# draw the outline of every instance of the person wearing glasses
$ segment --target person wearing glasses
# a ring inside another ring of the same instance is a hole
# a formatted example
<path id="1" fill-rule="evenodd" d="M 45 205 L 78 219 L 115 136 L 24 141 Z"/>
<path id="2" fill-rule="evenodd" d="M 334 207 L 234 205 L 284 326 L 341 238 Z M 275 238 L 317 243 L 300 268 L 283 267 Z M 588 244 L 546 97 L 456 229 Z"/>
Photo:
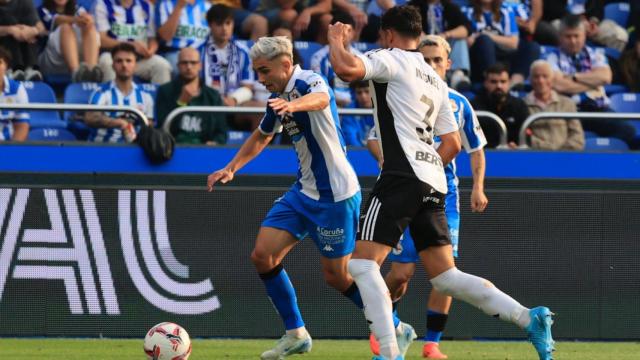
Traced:
<path id="1" fill-rule="evenodd" d="M 157 94 L 155 112 L 159 127 L 162 127 L 168 116 L 175 108 L 185 106 L 222 106 L 221 94 L 216 90 L 205 85 L 201 76 L 202 64 L 198 50 L 187 46 L 180 51 L 177 64 L 179 75 L 175 79 L 159 88 Z M 224 115 L 220 113 L 197 113 L 185 113 L 173 120 L 170 126 L 170 131 L 178 143 L 199 144 L 217 145 L 227 143 L 227 123 Z"/>

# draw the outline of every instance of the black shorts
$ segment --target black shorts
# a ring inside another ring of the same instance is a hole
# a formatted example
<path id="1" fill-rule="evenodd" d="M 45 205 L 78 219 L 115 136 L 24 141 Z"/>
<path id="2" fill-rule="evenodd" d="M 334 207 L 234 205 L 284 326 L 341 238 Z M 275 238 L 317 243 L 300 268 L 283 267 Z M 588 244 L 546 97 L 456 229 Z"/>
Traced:
<path id="1" fill-rule="evenodd" d="M 368 200 L 365 212 L 361 215 L 358 236 L 358 240 L 371 241 L 390 246 L 395 248 L 400 238 L 407 226 L 414 241 L 417 253 L 431 246 L 441 246 L 451 244 L 445 212 L 445 194 L 436 191 L 429 185 L 417 179 L 392 175 L 384 175 L 379 178 L 374 187 Z"/>

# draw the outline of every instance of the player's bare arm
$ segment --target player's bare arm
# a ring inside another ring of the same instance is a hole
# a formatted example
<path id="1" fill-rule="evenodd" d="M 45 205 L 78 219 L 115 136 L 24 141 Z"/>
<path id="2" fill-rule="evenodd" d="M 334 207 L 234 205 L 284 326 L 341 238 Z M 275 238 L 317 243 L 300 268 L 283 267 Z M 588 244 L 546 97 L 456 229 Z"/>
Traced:
<path id="1" fill-rule="evenodd" d="M 273 135 L 266 135 L 256 129 L 241 147 L 232 160 L 222 169 L 216 171 L 209 175 L 207 179 L 207 186 L 209 192 L 213 191 L 213 186 L 218 182 L 225 184 L 233 179 L 235 173 L 255 157 L 266 147 L 273 137 Z"/>
<path id="2" fill-rule="evenodd" d="M 347 26 L 342 23 L 338 22 L 333 25 L 329 25 L 328 36 L 330 55 L 330 62 L 337 76 L 344 81 L 349 82 L 363 79 L 366 72 L 363 62 L 356 56 L 347 51 L 344 45 L 344 40 L 346 36 Z"/>
<path id="3" fill-rule="evenodd" d="M 458 131 L 454 131 L 446 134 L 440 135 L 441 143 L 437 150 L 437 151 L 440 156 L 442 161 L 445 166 L 453 160 L 461 150 L 461 140 L 460 135 Z"/>
<path id="4" fill-rule="evenodd" d="M 277 115 L 283 115 L 286 113 L 290 113 L 308 111 L 319 111 L 329 106 L 330 99 L 328 94 L 324 93 L 310 93 L 291 101 L 287 101 L 281 98 L 273 98 L 268 100 L 268 104 L 274 111 Z"/>
<path id="5" fill-rule="evenodd" d="M 481 148 L 480 150 L 470 153 L 470 162 L 472 171 L 473 185 L 471 196 L 471 208 L 472 212 L 482 212 L 485 210 L 488 203 L 488 199 L 484 192 L 485 162 L 485 157 L 484 152 Z"/>

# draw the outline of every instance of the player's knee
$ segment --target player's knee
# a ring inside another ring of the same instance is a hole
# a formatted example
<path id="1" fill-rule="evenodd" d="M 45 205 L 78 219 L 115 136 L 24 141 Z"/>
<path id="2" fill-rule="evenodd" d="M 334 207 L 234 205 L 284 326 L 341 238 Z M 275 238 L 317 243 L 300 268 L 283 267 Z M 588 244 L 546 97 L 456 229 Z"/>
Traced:
<path id="1" fill-rule="evenodd" d="M 348 265 L 348 270 L 352 277 L 356 278 L 357 277 L 368 272 L 381 271 L 378 265 L 375 261 L 366 259 L 350 259 Z"/>
<path id="2" fill-rule="evenodd" d="M 399 287 L 408 283 L 412 277 L 413 276 L 413 272 L 403 271 L 400 271 L 396 272 L 390 272 L 389 274 L 389 278 L 390 282 L 396 283 Z"/>
<path id="3" fill-rule="evenodd" d="M 264 251 L 258 249 L 254 249 L 251 254 L 251 260 L 254 265 L 258 271 L 262 271 L 262 272 L 270 270 L 274 268 L 277 264 L 276 258 L 272 255 Z"/>
<path id="4" fill-rule="evenodd" d="M 350 285 L 351 281 L 350 277 L 346 271 L 340 271 L 336 269 L 326 268 L 322 270 L 325 282 L 330 286 L 340 291 L 344 290 Z"/>

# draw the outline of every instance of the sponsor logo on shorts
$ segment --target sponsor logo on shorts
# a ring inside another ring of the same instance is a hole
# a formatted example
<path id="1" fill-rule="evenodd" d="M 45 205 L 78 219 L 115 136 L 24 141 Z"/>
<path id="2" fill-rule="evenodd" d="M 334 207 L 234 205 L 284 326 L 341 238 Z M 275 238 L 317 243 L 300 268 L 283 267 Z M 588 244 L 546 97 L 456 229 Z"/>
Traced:
<path id="1" fill-rule="evenodd" d="M 419 161 L 423 161 L 443 168 L 443 164 L 440 158 L 434 155 L 427 152 L 421 151 L 416 151 L 415 158 L 415 160 Z"/>
<path id="2" fill-rule="evenodd" d="M 341 228 L 328 228 L 317 226 L 316 230 L 319 240 L 324 244 L 328 245 L 332 245 L 338 244 L 344 242 L 345 229 Z"/>

